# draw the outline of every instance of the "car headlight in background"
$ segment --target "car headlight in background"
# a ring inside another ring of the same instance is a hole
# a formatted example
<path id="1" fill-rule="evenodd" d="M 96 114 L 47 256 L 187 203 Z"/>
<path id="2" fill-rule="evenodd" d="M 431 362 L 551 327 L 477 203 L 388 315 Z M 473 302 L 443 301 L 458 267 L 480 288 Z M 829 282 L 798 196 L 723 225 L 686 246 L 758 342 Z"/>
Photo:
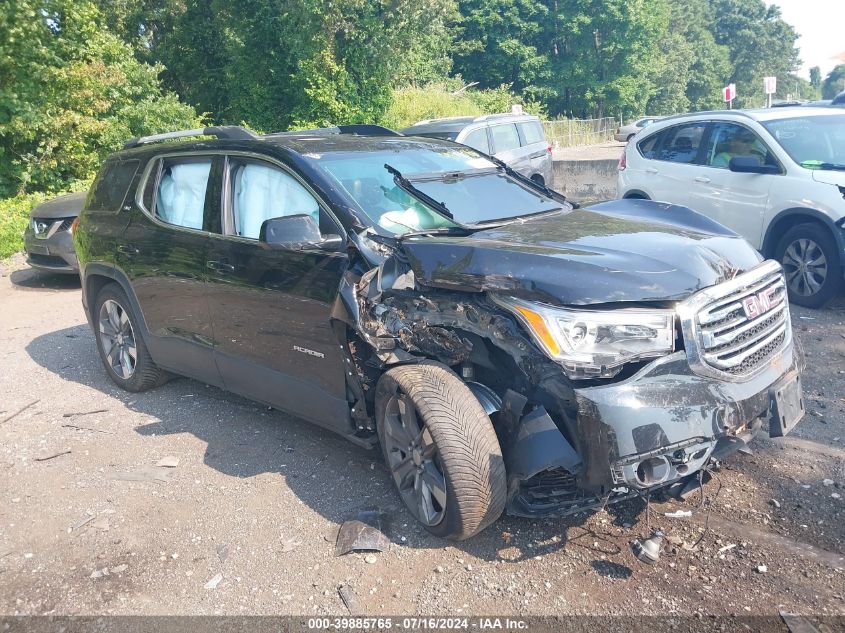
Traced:
<path id="1" fill-rule="evenodd" d="M 534 340 L 550 358 L 560 363 L 571 378 L 606 378 L 615 376 L 626 363 L 665 355 L 673 351 L 675 338 L 674 314 L 673 310 L 641 309 L 596 310 L 564 308 L 507 297 L 493 297 L 494 301 L 514 314 L 528 330 Z"/>

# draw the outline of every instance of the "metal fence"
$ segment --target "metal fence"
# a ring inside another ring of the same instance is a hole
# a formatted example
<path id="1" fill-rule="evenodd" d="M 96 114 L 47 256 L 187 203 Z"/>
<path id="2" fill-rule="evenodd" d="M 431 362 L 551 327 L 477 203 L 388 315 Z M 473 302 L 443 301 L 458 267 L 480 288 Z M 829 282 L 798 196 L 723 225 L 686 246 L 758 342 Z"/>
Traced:
<path id="1" fill-rule="evenodd" d="M 543 121 L 546 137 L 553 147 L 558 148 L 598 144 L 613 140 L 615 131 L 618 126 L 618 121 L 613 118 L 602 118 L 598 119 L 564 119 Z"/>

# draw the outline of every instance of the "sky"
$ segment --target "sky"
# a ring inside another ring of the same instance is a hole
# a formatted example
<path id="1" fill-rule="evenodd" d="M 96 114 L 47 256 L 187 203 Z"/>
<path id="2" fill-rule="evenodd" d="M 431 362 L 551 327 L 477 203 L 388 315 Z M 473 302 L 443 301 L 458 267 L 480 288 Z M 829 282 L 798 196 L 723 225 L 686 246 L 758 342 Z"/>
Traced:
<path id="1" fill-rule="evenodd" d="M 845 63 L 845 60 L 837 60 L 831 58 L 845 53 L 845 0 L 766 0 L 766 4 L 779 6 L 784 20 L 793 26 L 800 36 L 797 42 L 802 63 L 799 75 L 809 80 L 809 69 L 814 66 L 821 67 L 823 79 L 839 63 Z"/>

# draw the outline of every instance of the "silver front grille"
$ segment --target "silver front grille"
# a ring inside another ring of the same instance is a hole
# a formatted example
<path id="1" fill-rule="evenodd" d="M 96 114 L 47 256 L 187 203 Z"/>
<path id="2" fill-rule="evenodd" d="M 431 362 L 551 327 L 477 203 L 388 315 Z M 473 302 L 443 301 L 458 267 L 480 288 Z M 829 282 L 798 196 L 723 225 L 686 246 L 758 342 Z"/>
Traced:
<path id="1" fill-rule="evenodd" d="M 683 303 L 679 308 L 688 356 L 693 370 L 701 374 L 736 380 L 747 380 L 764 369 L 791 344 L 791 326 L 785 281 L 780 265 L 773 261 L 767 261 L 754 269 L 731 280 L 699 292 Z"/>
<path id="2" fill-rule="evenodd" d="M 69 218 L 49 218 L 45 219 L 39 218 L 31 218 L 31 225 L 36 237 L 43 239 L 51 237 L 58 232 L 69 230 L 75 218 L 71 217 Z"/>

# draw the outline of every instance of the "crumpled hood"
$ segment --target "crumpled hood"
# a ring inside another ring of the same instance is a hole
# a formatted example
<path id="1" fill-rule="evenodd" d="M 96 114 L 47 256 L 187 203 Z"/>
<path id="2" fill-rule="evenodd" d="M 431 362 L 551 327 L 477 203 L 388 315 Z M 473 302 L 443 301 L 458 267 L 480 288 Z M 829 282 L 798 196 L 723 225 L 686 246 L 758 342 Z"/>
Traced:
<path id="1" fill-rule="evenodd" d="M 600 303 L 680 300 L 698 290 L 728 279 L 757 265 L 762 259 L 751 245 L 725 227 L 685 207 L 642 200 L 618 200 L 564 213 L 531 219 L 462 237 L 416 237 L 403 241 L 402 246 L 418 282 L 427 286 L 474 291 L 495 291 L 525 298 L 568 305 L 580 305 Z"/>
<path id="2" fill-rule="evenodd" d="M 813 179 L 819 182 L 834 185 L 841 187 L 845 187 L 845 171 L 825 170 L 813 170 Z"/>

